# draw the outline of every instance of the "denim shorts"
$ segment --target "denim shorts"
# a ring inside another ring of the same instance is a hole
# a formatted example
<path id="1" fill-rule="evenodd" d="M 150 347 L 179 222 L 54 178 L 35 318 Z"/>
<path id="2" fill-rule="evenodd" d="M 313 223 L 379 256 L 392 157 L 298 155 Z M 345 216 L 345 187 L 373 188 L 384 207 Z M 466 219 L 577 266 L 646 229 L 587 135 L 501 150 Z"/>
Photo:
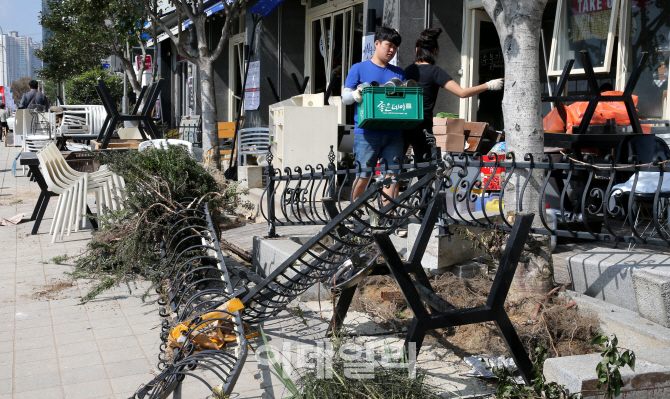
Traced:
<path id="1" fill-rule="evenodd" d="M 369 160 L 372 167 L 376 166 L 378 159 L 384 158 L 389 166 L 396 164 L 394 160 L 397 156 L 402 164 L 404 156 L 403 148 L 404 143 L 402 134 L 382 134 L 378 135 L 364 134 L 355 134 L 354 149 L 356 160 L 360 163 L 362 168 L 366 167 Z M 372 172 L 361 172 L 359 177 L 369 177 Z"/>

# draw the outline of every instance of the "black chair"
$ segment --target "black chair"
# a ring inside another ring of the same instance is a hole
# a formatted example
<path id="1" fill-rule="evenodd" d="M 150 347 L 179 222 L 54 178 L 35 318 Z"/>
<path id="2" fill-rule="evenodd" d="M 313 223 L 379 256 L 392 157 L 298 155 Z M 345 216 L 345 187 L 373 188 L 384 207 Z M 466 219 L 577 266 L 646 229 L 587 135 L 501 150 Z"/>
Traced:
<path id="1" fill-rule="evenodd" d="M 625 211 L 614 216 L 626 219 L 634 234 L 636 235 L 641 215 L 644 217 L 642 210 L 651 208 L 654 231 L 653 235 L 657 234 L 666 239 L 670 239 L 670 233 L 667 225 L 660 222 L 663 218 L 658 216 L 668 213 L 668 207 L 670 200 L 670 190 L 664 190 L 662 185 L 653 192 L 641 192 L 638 185 L 630 192 L 612 192 L 617 196 L 621 196 L 620 204 Z M 657 160 L 661 162 L 670 160 L 670 149 L 665 141 L 651 134 L 642 134 L 626 137 L 619 146 L 615 159 L 618 165 L 632 164 L 635 159 L 637 165 L 650 164 Z M 639 179 L 639 172 L 646 172 L 645 167 L 640 167 L 637 172 L 618 172 L 616 178 L 617 182 L 626 182 L 637 174 Z M 651 221 L 645 229 L 649 228 L 652 223 Z M 629 244 L 630 249 L 635 244 Z"/>
<path id="2" fill-rule="evenodd" d="M 635 155 L 640 164 L 652 163 L 656 157 L 660 157 L 661 161 L 670 160 L 670 149 L 665 141 L 653 135 L 647 134 L 627 136 L 621 143 L 617 151 L 616 159 L 617 163 L 622 164 L 630 163 L 630 156 Z"/>
<path id="3" fill-rule="evenodd" d="M 151 118 L 151 113 L 160 92 L 160 80 L 144 87 L 140 93 L 134 108 L 131 114 L 120 114 L 117 109 L 111 97 L 110 93 L 103 80 L 99 79 L 95 88 L 107 113 L 107 116 L 96 140 L 101 144 L 101 149 L 106 149 L 112 136 L 118 122 L 125 121 L 139 121 L 138 127 L 141 135 L 144 140 L 159 138 L 158 130 Z"/>

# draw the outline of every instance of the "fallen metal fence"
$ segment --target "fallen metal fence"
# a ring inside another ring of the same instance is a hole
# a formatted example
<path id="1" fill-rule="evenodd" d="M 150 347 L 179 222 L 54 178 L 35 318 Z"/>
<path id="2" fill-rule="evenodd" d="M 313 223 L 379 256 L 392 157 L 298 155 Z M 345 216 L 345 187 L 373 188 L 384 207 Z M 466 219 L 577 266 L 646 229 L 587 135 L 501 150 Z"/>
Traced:
<path id="1" fill-rule="evenodd" d="M 642 165 L 634 155 L 628 159 L 628 163 L 619 163 L 609 154 L 603 163 L 596 163 L 590 154 L 580 160 L 568 155 L 545 155 L 539 160 L 527 153 L 521 160 L 512 153 L 502 156 L 483 156 L 478 153 L 445 154 L 428 162 L 389 163 L 381 159 L 381 165 L 364 167 L 357 163 L 355 168 L 336 168 L 332 161 L 325 167 L 321 165 L 281 170 L 272 168 L 271 161 L 266 169 L 267 183 L 261 200 L 261 212 L 267 221 L 269 236 L 275 236 L 277 227 L 293 225 L 325 225 L 331 220 L 320 198 L 334 198 L 339 210 L 351 202 L 352 195 L 346 191 L 349 182 L 352 192 L 362 182 L 359 176 L 361 172 L 372 173 L 381 178 L 391 177 L 393 185 L 411 186 L 413 180 L 401 181 L 390 174 L 405 171 L 414 171 L 417 177 L 429 172 L 427 167 L 431 167 L 439 182 L 435 189 L 446 191 L 446 204 L 439 217 L 443 226 L 453 224 L 511 231 L 513 219 L 505 217 L 506 213 L 531 212 L 539 216 L 541 227 L 532 227 L 531 232 L 537 234 L 620 243 L 670 245 L 670 232 L 668 226 L 670 219 L 670 186 L 664 187 L 667 161 L 659 158 Z M 539 195 L 535 202 L 525 206 L 518 200 L 514 209 L 504 208 L 505 198 L 522 198 L 534 183 L 538 171 L 542 173 L 540 181 L 532 190 L 538 189 Z M 545 210 L 548 202 L 556 215 L 557 225 L 553 225 Z"/>
<path id="2" fill-rule="evenodd" d="M 214 393 L 222 397 L 230 394 L 240 374 L 247 355 L 248 347 L 240 313 L 222 306 L 235 297 L 232 284 L 210 216 L 208 204 L 196 207 L 178 210 L 171 220 L 168 239 L 160 244 L 161 261 L 155 267 L 153 278 L 160 298 L 158 302 L 162 307 L 159 313 L 162 318 L 160 338 L 162 342 L 157 366 L 160 372 L 154 379 L 136 392 L 134 398 L 165 398 L 171 395 L 174 399 L 182 398 L 182 382 L 186 376 L 191 376 L 204 384 L 210 393 Z M 210 337 L 223 338 L 220 349 L 217 344 L 202 344 L 212 342 Z M 174 331 L 182 335 L 175 338 Z"/>

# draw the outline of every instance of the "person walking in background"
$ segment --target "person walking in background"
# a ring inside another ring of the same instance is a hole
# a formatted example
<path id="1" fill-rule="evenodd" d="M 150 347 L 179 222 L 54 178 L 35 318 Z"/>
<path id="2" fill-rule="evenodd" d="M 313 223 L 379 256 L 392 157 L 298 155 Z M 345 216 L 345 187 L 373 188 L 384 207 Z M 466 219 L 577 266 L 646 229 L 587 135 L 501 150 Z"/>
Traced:
<path id="1" fill-rule="evenodd" d="M 4 103 L 0 103 L 0 141 L 7 140 L 8 130 L 9 132 L 7 119 L 10 115 L 8 110 L 6 110 L 6 106 Z"/>
<path id="2" fill-rule="evenodd" d="M 358 126 L 358 105 L 363 102 L 361 84 L 365 83 L 378 82 L 381 86 L 394 77 L 405 81 L 405 72 L 400 68 L 389 64 L 396 54 L 402 39 L 398 32 L 394 29 L 386 27 L 379 27 L 375 34 L 375 51 L 371 59 L 353 65 L 347 75 L 342 100 L 343 104 L 348 105 L 356 103 L 355 122 L 354 152 L 356 159 L 365 168 L 368 162 L 374 167 L 379 159 L 384 158 L 390 166 L 399 157 L 401 164 L 404 156 L 402 129 L 363 129 Z M 354 188 L 352 195 L 353 199 L 357 198 L 366 188 L 370 178 L 370 172 L 361 172 L 359 181 Z M 392 197 L 397 196 L 398 185 L 392 185 L 397 187 L 394 193 L 391 188 L 385 189 L 386 194 Z"/>
<path id="3" fill-rule="evenodd" d="M 38 82 L 35 80 L 30 80 L 29 85 L 30 91 L 24 94 L 19 104 L 18 109 L 34 109 L 45 110 L 48 108 L 49 104 L 47 97 L 42 93 L 38 91 Z"/>
<path id="4" fill-rule="evenodd" d="M 439 28 L 423 30 L 415 46 L 415 61 L 404 70 L 407 79 L 414 79 L 423 90 L 424 121 L 418 126 L 403 132 L 404 144 L 404 153 L 411 144 L 416 158 L 421 162 L 429 158 L 431 151 L 424 130 L 432 134 L 433 120 L 433 113 L 440 87 L 462 98 L 467 98 L 481 93 L 487 90 L 501 90 L 503 86 L 503 79 L 495 79 L 480 85 L 469 88 L 463 88 L 445 71 L 435 64 L 435 57 L 439 49 L 438 38 L 443 30 Z"/>

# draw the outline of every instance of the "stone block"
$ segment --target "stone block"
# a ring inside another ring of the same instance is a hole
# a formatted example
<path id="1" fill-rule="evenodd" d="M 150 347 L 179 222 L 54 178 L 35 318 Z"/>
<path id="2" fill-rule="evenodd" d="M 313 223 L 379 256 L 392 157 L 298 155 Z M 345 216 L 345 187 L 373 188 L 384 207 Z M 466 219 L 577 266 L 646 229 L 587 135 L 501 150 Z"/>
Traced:
<path id="1" fill-rule="evenodd" d="M 467 261 L 460 264 L 451 266 L 450 270 L 457 278 L 473 278 L 477 276 L 484 275 L 488 274 L 488 266 L 484 264 L 474 261 Z"/>
<path id="2" fill-rule="evenodd" d="M 568 298 L 568 302 L 575 301 L 580 312 L 595 316 L 599 319 L 600 329 L 603 333 L 610 335 L 614 334 L 618 337 L 620 346 L 626 348 L 635 350 L 645 348 L 670 347 L 670 329 L 650 321 L 642 317 L 636 312 L 620 307 L 586 295 L 576 293 L 572 291 L 567 291 Z"/>
<path id="3" fill-rule="evenodd" d="M 635 372 L 628 367 L 620 369 L 624 386 L 622 390 L 626 399 L 666 398 L 670 396 L 670 348 L 648 348 L 634 351 L 636 355 Z M 598 354 L 587 354 L 589 355 L 570 356 L 547 359 L 544 364 L 544 374 L 548 382 L 555 382 L 566 387 L 572 393 L 583 392 L 583 398 L 592 398 L 601 397 L 596 388 L 598 381 L 596 370 L 596 366 L 603 358 Z"/>
<path id="4" fill-rule="evenodd" d="M 651 271 L 656 275 L 670 277 L 670 258 L 666 255 L 600 248 L 591 250 L 568 258 L 568 266 L 572 287 L 576 292 L 583 293 L 587 295 L 633 311 L 638 311 L 638 303 L 632 276 L 640 270 Z"/>
<path id="5" fill-rule="evenodd" d="M 464 238 L 456 233 L 449 237 L 437 238 L 438 230 L 436 227 L 432 232 L 424 255 L 422 259 L 422 266 L 426 269 L 435 269 L 447 267 L 484 255 L 484 251 L 473 248 L 473 242 Z M 420 224 L 408 224 L 407 247 L 407 251 L 411 252 L 421 226 Z M 467 228 L 475 234 L 480 234 L 484 231 L 480 228 L 470 227 Z"/>
<path id="6" fill-rule="evenodd" d="M 287 259 L 300 249 L 303 244 L 311 237 L 301 236 L 272 239 L 256 236 L 253 240 L 253 267 L 255 272 L 264 277 L 270 274 Z M 318 300 L 330 300 L 330 295 L 329 288 L 320 283 L 311 287 L 297 298 L 303 301 Z M 288 273 L 292 276 L 296 273 Z"/>
<path id="7" fill-rule="evenodd" d="M 240 186 L 246 188 L 262 188 L 262 175 L 263 167 L 259 166 L 238 166 L 238 181 L 241 181 Z"/>
<path id="8" fill-rule="evenodd" d="M 670 276 L 664 275 L 666 273 L 659 273 L 655 270 L 640 269 L 633 272 L 633 283 L 635 291 L 637 305 L 639 314 L 649 320 L 664 326 L 665 327 L 670 327 Z"/>

